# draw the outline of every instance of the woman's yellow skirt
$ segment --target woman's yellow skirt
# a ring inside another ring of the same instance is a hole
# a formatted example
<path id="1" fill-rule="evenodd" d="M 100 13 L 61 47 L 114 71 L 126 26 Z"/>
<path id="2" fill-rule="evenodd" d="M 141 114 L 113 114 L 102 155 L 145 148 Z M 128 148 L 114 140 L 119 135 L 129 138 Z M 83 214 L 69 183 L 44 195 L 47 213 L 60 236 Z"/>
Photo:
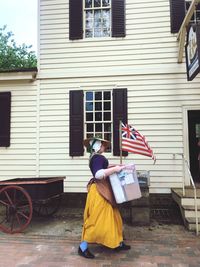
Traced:
<path id="1" fill-rule="evenodd" d="M 114 248 L 118 247 L 120 243 L 123 239 L 122 232 L 122 219 L 119 211 L 117 208 L 113 208 L 98 192 L 95 183 L 90 186 L 90 188 L 87 197 L 86 204 L 84 212 L 84 222 L 82 234 L 82 241 L 85 241 L 89 243 L 96 243 L 101 244 L 110 248 Z"/>

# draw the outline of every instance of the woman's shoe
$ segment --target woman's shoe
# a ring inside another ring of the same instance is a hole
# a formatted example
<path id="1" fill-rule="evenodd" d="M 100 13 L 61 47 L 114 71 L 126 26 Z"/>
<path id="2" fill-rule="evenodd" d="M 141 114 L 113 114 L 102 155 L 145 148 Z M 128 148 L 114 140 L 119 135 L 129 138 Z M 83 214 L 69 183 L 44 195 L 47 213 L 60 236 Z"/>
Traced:
<path id="1" fill-rule="evenodd" d="M 131 246 L 130 245 L 126 245 L 123 241 L 120 245 L 121 246 L 119 246 L 113 250 L 118 251 L 122 251 L 125 250 L 123 251 L 131 249 Z"/>
<path id="2" fill-rule="evenodd" d="M 79 246 L 78 253 L 79 255 L 83 257 L 91 259 L 95 258 L 95 256 L 90 252 L 88 248 L 83 252 Z"/>

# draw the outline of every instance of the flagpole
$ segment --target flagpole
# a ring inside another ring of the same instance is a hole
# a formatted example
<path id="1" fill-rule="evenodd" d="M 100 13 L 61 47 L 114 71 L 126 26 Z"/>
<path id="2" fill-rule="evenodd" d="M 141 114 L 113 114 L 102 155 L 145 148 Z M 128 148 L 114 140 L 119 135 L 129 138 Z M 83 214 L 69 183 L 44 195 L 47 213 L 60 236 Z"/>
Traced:
<path id="1" fill-rule="evenodd" d="M 122 122 L 120 119 L 119 124 L 119 139 L 120 153 L 120 164 L 122 164 Z"/>

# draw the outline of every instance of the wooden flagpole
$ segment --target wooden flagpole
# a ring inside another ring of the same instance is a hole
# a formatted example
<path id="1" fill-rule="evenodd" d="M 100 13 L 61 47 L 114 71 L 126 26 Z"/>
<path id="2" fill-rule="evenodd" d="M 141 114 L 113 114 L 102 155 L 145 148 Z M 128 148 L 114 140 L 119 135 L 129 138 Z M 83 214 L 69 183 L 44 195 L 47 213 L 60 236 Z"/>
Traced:
<path id="1" fill-rule="evenodd" d="M 122 122 L 120 119 L 119 124 L 119 139 L 120 153 L 120 164 L 122 164 Z"/>

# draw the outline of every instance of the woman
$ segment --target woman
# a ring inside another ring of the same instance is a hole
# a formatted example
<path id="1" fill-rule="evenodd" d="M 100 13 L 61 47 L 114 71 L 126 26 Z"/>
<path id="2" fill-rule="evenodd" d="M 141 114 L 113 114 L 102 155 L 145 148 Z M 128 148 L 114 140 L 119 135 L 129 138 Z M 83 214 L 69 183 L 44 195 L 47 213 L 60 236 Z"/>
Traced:
<path id="1" fill-rule="evenodd" d="M 84 221 L 82 233 L 82 241 L 80 245 L 78 250 L 78 254 L 86 258 L 94 258 L 94 255 L 89 251 L 88 247 L 88 243 L 94 243 L 101 244 L 107 247 L 117 250 L 127 250 L 131 248 L 123 242 L 122 229 L 122 221 L 121 216 L 115 202 L 111 188 L 108 180 L 108 176 L 115 172 L 120 172 L 123 168 L 123 166 L 116 166 L 108 169 L 108 161 L 102 154 L 106 149 L 110 145 L 110 141 L 100 139 L 96 137 L 84 140 L 84 145 L 89 148 L 91 153 L 89 162 L 89 166 L 92 173 L 93 177 L 88 184 L 88 192 L 84 214 Z"/>

